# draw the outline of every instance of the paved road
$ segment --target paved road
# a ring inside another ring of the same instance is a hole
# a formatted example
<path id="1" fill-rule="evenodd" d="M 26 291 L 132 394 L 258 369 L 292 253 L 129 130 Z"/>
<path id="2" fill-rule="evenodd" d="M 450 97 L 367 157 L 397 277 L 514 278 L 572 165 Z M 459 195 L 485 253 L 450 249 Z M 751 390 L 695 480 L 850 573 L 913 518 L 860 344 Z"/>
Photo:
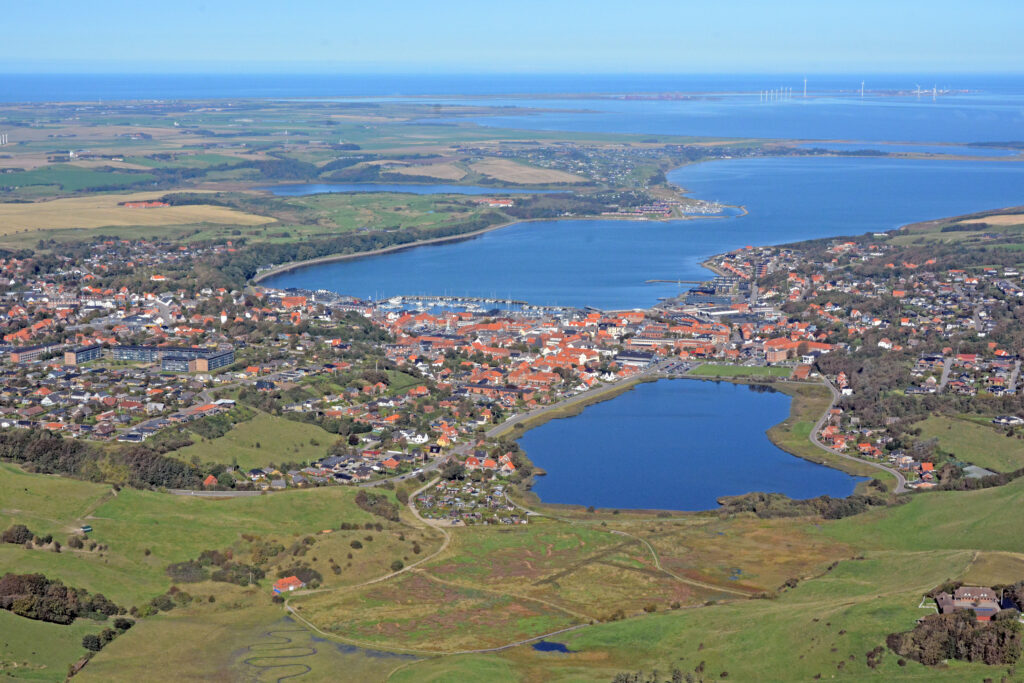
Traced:
<path id="1" fill-rule="evenodd" d="M 657 362 L 636 375 L 599 386 L 574 395 L 552 404 L 524 413 L 514 415 L 502 423 L 494 426 L 485 432 L 486 437 L 492 438 L 524 421 L 541 416 L 549 412 L 589 401 L 596 397 L 645 378 L 656 376 L 666 377 L 680 376 L 693 365 L 673 360 Z M 673 368 L 678 366 L 684 366 L 685 370 L 667 372 L 666 368 Z"/>
<path id="2" fill-rule="evenodd" d="M 1012 393 L 1017 393 L 1017 383 L 1022 363 L 1020 359 L 1015 362 L 1014 368 L 1008 381 L 1007 387 Z"/>
<path id="3" fill-rule="evenodd" d="M 943 369 L 937 391 L 940 394 L 944 389 L 948 382 L 953 360 L 952 357 L 944 359 Z"/>
<path id="4" fill-rule="evenodd" d="M 835 406 L 840 397 L 840 393 L 831 382 L 826 379 L 825 382 L 832 394 L 832 400 L 828 409 L 815 425 L 809 438 L 815 445 L 833 455 L 888 472 L 896 478 L 897 484 L 894 493 L 903 493 L 908 490 L 905 476 L 897 470 L 882 464 L 869 461 L 840 452 L 825 445 L 820 439 L 819 434 L 830 414 L 831 409 Z"/>

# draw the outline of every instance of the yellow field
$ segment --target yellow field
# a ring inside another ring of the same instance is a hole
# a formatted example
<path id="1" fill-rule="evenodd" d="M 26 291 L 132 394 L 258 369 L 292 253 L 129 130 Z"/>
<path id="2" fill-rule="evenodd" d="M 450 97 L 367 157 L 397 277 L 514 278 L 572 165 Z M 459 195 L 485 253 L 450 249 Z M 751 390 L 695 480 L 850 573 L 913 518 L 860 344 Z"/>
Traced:
<path id="1" fill-rule="evenodd" d="M 584 178 L 562 171 L 530 167 L 513 161 L 501 159 L 489 159 L 470 165 L 472 170 L 487 176 L 510 183 L 527 184 L 566 183 L 571 184 L 585 182 Z"/>
<path id="2" fill-rule="evenodd" d="M 149 209 L 131 209 L 119 206 L 118 202 L 154 200 L 160 197 L 152 192 L 62 199 L 31 203 L 0 203 L 0 235 L 6 235 L 25 230 L 41 230 L 122 226 L 143 226 L 184 225 L 200 223 L 211 223 L 241 225 L 260 225 L 273 222 L 272 218 L 249 214 L 225 207 L 198 205 L 165 207 Z"/>
<path id="3" fill-rule="evenodd" d="M 973 219 L 962 221 L 958 224 L 977 224 L 979 223 L 1004 226 L 1024 224 L 1024 214 L 997 214 L 977 219 Z"/>
<path id="4" fill-rule="evenodd" d="M 417 177 L 427 177 L 445 180 L 461 180 L 466 174 L 465 170 L 451 163 L 445 163 L 443 164 L 437 164 L 421 166 L 411 166 L 389 169 L 389 173 Z"/>

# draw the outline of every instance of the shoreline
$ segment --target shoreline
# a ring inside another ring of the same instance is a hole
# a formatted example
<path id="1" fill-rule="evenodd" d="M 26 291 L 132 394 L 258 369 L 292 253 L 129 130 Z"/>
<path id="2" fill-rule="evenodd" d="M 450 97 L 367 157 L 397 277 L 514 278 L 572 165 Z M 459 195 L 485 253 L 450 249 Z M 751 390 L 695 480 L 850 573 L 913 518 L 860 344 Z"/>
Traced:
<path id="1" fill-rule="evenodd" d="M 849 495 L 857 495 L 876 473 L 872 473 L 870 465 L 834 458 L 816 448 L 809 436 L 799 441 L 809 447 L 805 453 L 789 446 L 784 437 L 794 434 L 793 427 L 800 422 L 820 420 L 827 412 L 827 407 L 821 415 L 800 413 L 805 397 L 799 395 L 800 390 L 826 389 L 821 383 L 780 381 L 764 382 L 742 377 L 720 378 L 685 375 L 677 377 L 647 376 L 631 378 L 617 385 L 606 387 L 585 398 L 570 397 L 569 405 L 554 404 L 538 414 L 503 423 L 486 434 L 490 437 L 508 438 L 516 442 L 527 432 L 552 420 L 579 416 L 588 406 L 612 400 L 641 384 L 666 380 L 681 380 L 727 382 L 732 384 L 767 386 L 790 397 L 789 415 L 765 431 L 767 441 L 790 456 L 867 480 L 857 482 Z M 587 507 L 579 504 L 545 502 L 530 488 L 516 488 L 517 497 L 526 505 L 554 510 L 581 510 Z M 686 515 L 716 513 L 720 508 L 701 510 L 662 510 L 651 508 L 618 508 L 631 512 L 669 512 Z M 522 454 L 535 470 L 542 471 L 524 449 Z M 516 429 L 516 425 L 523 425 L 522 429 Z"/>
<path id="2" fill-rule="evenodd" d="M 249 285 L 256 285 L 268 278 L 308 267 L 330 263 L 379 256 L 417 248 L 472 239 L 497 230 L 535 222 L 557 222 L 573 220 L 606 220 L 636 222 L 655 222 L 686 221 L 700 219 L 721 219 L 741 217 L 747 215 L 746 207 L 737 206 L 743 213 L 736 216 L 696 215 L 673 218 L 638 218 L 630 216 L 562 216 L 547 218 L 532 218 L 511 220 L 466 233 L 425 239 L 378 249 L 345 254 L 341 253 L 328 255 L 309 260 L 278 265 L 259 272 L 249 279 Z"/>
<path id="3" fill-rule="evenodd" d="M 561 216 L 546 218 L 531 218 L 510 220 L 463 234 L 424 239 L 362 252 L 332 254 L 303 261 L 292 262 L 271 267 L 254 275 L 249 281 L 249 285 L 257 285 L 268 278 L 312 266 L 389 254 L 420 247 L 454 242 L 476 238 L 490 232 L 521 224 L 544 221 L 589 220 L 619 220 L 641 222 L 653 221 L 658 222 L 738 218 L 750 215 L 746 205 L 726 205 L 722 207 L 740 210 L 736 216 L 693 214 L 667 218 L 639 218 L 631 216 L 599 215 Z M 681 198 L 691 199 L 691 190 L 667 181 L 666 187 Z M 669 171 L 677 170 L 691 164 L 685 164 Z M 495 194 L 500 194 L 501 188 L 496 188 Z M 266 189 L 260 193 L 269 193 Z"/>

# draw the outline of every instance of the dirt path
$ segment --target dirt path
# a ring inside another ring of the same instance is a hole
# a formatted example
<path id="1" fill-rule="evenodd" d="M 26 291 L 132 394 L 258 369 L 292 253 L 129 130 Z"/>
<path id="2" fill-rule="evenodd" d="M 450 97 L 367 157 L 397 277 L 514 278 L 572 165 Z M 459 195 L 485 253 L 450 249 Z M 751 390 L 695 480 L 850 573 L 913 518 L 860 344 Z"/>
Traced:
<path id="1" fill-rule="evenodd" d="M 302 669 L 286 675 L 278 676 L 275 680 L 279 683 L 285 680 L 303 676 L 311 672 L 312 668 L 305 663 L 288 661 L 265 664 L 256 663 L 279 660 L 285 660 L 309 657 L 317 654 L 316 648 L 309 646 L 292 646 L 292 638 L 281 634 L 292 633 L 309 634 L 304 628 L 296 629 L 277 629 L 265 632 L 264 636 L 271 639 L 276 639 L 277 642 L 270 642 L 256 643 L 249 646 L 249 651 L 257 653 L 242 660 L 244 664 L 259 669 L 261 673 L 275 669 L 293 667 L 301 667 Z M 285 654 L 289 650 L 297 651 Z M 256 650 L 265 651 L 265 654 Z"/>
<path id="2" fill-rule="evenodd" d="M 646 546 L 653 557 L 656 568 L 679 582 L 712 591 L 729 593 L 741 596 L 747 598 L 757 593 L 757 591 L 745 591 L 716 585 L 682 577 L 667 569 L 662 566 L 659 556 L 653 546 L 645 539 L 620 530 L 610 530 L 610 533 L 621 535 L 638 541 Z"/>
<path id="3" fill-rule="evenodd" d="M 290 604 L 291 596 L 285 602 L 285 607 L 291 616 L 309 629 L 326 638 L 343 642 L 370 649 L 377 649 L 431 656 L 443 656 L 495 652 L 538 641 L 556 635 L 579 629 L 589 625 L 584 623 L 495 647 L 471 650 L 451 651 L 434 651 L 415 648 L 406 648 L 365 642 L 324 631 L 304 617 Z M 434 479 L 412 493 L 407 504 L 411 513 L 425 528 L 440 531 L 444 538 L 442 544 L 435 552 L 400 570 L 358 584 L 330 589 L 303 591 L 292 596 L 296 597 L 322 592 L 357 589 L 391 579 L 400 574 L 408 572 L 437 557 L 447 550 L 451 542 L 451 534 L 444 528 L 432 525 L 421 517 L 415 507 L 416 496 L 436 484 L 438 480 Z M 429 579 L 459 587 L 501 594 L 519 598 L 523 597 L 511 593 L 503 592 L 477 586 L 462 586 L 424 573 Z M 590 617 L 576 613 L 542 599 L 530 597 L 526 599 L 545 604 L 558 610 L 589 621 Z"/>

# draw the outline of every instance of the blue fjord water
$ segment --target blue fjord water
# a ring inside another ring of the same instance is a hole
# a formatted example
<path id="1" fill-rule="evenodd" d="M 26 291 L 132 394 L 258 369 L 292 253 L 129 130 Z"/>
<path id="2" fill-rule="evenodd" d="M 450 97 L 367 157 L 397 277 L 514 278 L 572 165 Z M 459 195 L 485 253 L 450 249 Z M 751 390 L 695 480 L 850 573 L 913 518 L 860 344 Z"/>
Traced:
<path id="1" fill-rule="evenodd" d="M 747 386 L 715 381 L 664 380 L 640 385 L 610 401 L 588 406 L 579 416 L 553 420 L 527 432 L 518 441 L 535 464 L 547 472 L 532 488 L 544 502 L 586 505 L 608 508 L 635 508 L 695 510 L 715 509 L 717 497 L 759 491 L 783 493 L 797 499 L 825 495 L 843 497 L 851 493 L 858 479 L 839 471 L 791 456 L 770 443 L 764 431 L 788 417 L 790 398 L 779 392 L 756 392 Z"/>
<path id="2" fill-rule="evenodd" d="M 698 264 L 708 256 L 739 247 L 887 230 L 906 223 L 1024 202 L 1024 163 L 829 157 L 784 157 L 727 160 L 689 165 L 668 174 L 669 179 L 701 198 L 746 206 L 750 214 L 741 217 L 671 221 L 571 220 L 522 223 L 465 241 L 416 248 L 380 256 L 310 266 L 269 278 L 264 284 L 274 287 L 322 288 L 362 297 L 422 294 L 446 294 L 511 297 L 539 304 L 590 306 L 607 309 L 646 307 L 679 292 L 679 285 L 645 282 L 654 279 L 706 279 L 710 274 Z"/>

